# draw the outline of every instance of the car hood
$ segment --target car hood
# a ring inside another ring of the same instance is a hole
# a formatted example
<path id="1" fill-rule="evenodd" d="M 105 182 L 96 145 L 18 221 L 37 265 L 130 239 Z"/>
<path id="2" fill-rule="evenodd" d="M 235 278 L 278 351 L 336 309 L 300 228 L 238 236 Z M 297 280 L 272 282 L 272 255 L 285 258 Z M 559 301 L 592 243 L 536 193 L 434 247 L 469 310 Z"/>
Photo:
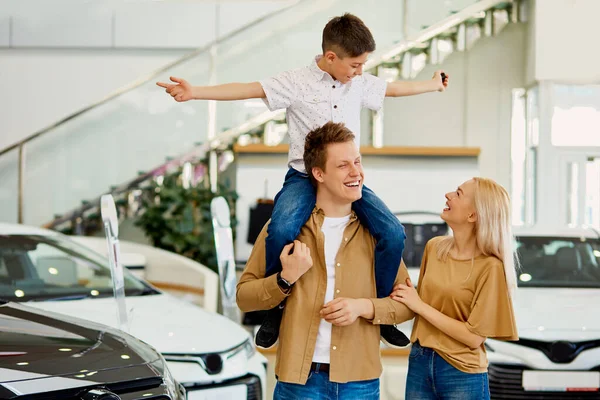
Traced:
<path id="1" fill-rule="evenodd" d="M 579 341 L 595 339 L 600 339 L 600 319 L 591 317 L 600 307 L 600 289 L 519 288 L 515 297 L 515 311 L 520 338 L 525 338 L 539 340 L 564 340 Z"/>
<path id="2" fill-rule="evenodd" d="M 151 348 L 138 340 L 111 328 L 94 323 L 52 313 L 45 312 L 16 303 L 0 303 L 0 383 L 5 385 L 9 382 L 17 386 L 19 381 L 29 381 L 39 379 L 54 380 L 52 387 L 86 386 L 97 382 L 100 376 L 102 382 L 116 382 L 157 376 L 150 364 L 163 361 L 158 354 Z"/>
<path id="3" fill-rule="evenodd" d="M 167 294 L 162 293 L 153 295 L 126 297 L 126 306 L 129 311 L 129 333 L 153 346 L 161 353 L 176 354 L 199 354 L 214 353 L 229 350 L 239 345 L 249 338 L 249 334 L 239 325 L 221 315 L 210 313 L 197 306 L 181 300 Z M 29 302 L 31 306 L 78 317 L 90 319 L 111 326 L 117 326 L 117 312 L 115 298 L 105 298 L 59 301 Z"/>

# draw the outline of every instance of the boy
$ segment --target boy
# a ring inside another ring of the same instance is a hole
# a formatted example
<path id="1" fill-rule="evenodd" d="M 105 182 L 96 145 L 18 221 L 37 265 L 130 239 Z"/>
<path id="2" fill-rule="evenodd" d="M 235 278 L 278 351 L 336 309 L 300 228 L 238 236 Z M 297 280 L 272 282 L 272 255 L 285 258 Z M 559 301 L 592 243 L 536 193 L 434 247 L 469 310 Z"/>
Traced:
<path id="1" fill-rule="evenodd" d="M 375 42 L 370 31 L 357 16 L 346 14 L 330 20 L 323 30 L 322 53 L 309 66 L 285 72 L 259 82 L 245 83 L 234 83 L 205 87 L 194 87 L 181 78 L 170 77 L 174 84 L 157 82 L 179 103 L 193 99 L 216 100 L 238 100 L 262 97 L 270 110 L 286 108 L 289 139 L 288 171 L 282 189 L 275 197 L 275 204 L 266 240 L 266 277 L 281 272 L 280 253 L 285 245 L 292 243 L 309 217 L 315 205 L 316 195 L 304 167 L 303 156 L 305 138 L 310 131 L 329 122 L 342 122 L 355 134 L 356 145 L 360 145 L 360 112 L 363 107 L 378 111 L 382 106 L 384 98 L 406 96 L 438 91 L 443 92 L 448 84 L 448 76 L 437 70 L 430 81 L 404 82 L 399 81 L 388 83 L 383 79 L 367 74 L 363 75 L 363 67 L 368 57 L 375 49 Z M 380 298 L 387 297 L 391 292 L 403 251 L 405 235 L 404 229 L 396 217 L 371 190 L 363 186 L 362 199 L 353 203 L 353 208 L 361 222 L 365 225 L 377 243 L 375 251 L 375 266 L 377 294 Z M 277 340 L 283 309 L 282 305 L 270 310 L 256 337 L 256 344 L 262 347 L 271 347 Z M 392 325 L 381 325 L 381 335 L 390 345 L 405 346 L 410 341 Z M 348 188 L 360 186 L 361 182 L 345 182 Z M 341 164 L 338 168 L 348 168 Z"/>

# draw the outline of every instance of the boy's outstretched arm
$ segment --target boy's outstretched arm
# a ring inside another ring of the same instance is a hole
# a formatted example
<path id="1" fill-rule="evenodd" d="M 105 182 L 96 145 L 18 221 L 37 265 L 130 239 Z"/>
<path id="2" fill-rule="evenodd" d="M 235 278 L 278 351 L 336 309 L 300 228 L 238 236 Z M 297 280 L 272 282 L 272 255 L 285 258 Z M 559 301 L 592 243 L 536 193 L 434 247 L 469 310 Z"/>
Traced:
<path id="1" fill-rule="evenodd" d="M 245 83 L 231 83 L 212 86 L 193 86 L 184 79 L 170 76 L 170 80 L 175 83 L 156 82 L 157 85 L 166 89 L 166 92 L 179 102 L 183 102 L 194 99 L 199 100 L 241 100 L 255 98 L 266 98 L 264 90 L 259 82 Z"/>
<path id="2" fill-rule="evenodd" d="M 387 84 L 386 93 L 386 97 L 397 97 L 408 96 L 437 91 L 442 92 L 446 90 L 448 83 L 449 75 L 447 74 L 442 82 L 442 76 L 443 70 L 439 70 L 434 73 L 432 80 L 422 81 L 395 81 Z"/>

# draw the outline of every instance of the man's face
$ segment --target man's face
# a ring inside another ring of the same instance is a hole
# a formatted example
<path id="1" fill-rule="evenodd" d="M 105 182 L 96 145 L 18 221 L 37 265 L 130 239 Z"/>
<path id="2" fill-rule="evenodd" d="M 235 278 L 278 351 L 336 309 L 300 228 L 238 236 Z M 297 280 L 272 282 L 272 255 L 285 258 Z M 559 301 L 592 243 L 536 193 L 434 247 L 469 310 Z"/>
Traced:
<path id="1" fill-rule="evenodd" d="M 324 172 L 317 168 L 313 170 L 315 178 L 320 182 L 317 189 L 319 191 L 324 191 L 324 195 L 339 204 L 349 204 L 361 198 L 364 175 L 359 151 L 353 140 L 348 142 L 331 144 L 327 146 L 327 159 Z"/>
<path id="2" fill-rule="evenodd" d="M 348 57 L 340 58 L 335 53 L 331 52 L 333 54 L 331 66 L 331 72 L 334 78 L 343 84 L 347 83 L 357 76 L 362 75 L 364 65 L 369 55 L 367 52 L 357 57 Z"/>

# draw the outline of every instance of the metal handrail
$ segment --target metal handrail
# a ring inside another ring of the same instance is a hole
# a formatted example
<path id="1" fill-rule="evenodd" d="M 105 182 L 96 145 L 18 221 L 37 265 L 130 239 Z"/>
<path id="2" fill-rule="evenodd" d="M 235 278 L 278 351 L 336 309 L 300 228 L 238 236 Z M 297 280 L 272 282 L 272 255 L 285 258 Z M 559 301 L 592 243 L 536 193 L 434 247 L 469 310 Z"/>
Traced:
<path id="1" fill-rule="evenodd" d="M 479 1 L 465 8 L 457 13 L 447 17 L 417 33 L 414 37 L 408 38 L 395 45 L 390 49 L 384 52 L 379 56 L 369 60 L 365 65 L 366 70 L 372 69 L 383 63 L 387 62 L 396 56 L 412 49 L 419 47 L 434 38 L 468 21 L 481 13 L 497 7 L 516 3 L 516 0 L 479 0 Z"/>
<path id="2" fill-rule="evenodd" d="M 238 137 L 242 134 L 247 133 L 261 126 L 268 121 L 276 119 L 281 119 L 285 116 L 285 111 L 276 111 L 272 112 L 267 112 L 256 116 L 238 126 L 222 132 L 217 138 L 199 145 L 190 151 L 178 157 L 172 159 L 156 167 L 149 171 L 139 175 L 135 178 L 111 189 L 111 193 L 116 196 L 138 186 L 142 183 L 148 181 L 156 176 L 164 174 L 171 166 L 180 165 L 184 163 L 202 158 L 211 151 L 225 148 L 230 143 L 229 139 L 233 139 Z M 58 217 L 43 226 L 49 228 L 55 227 L 72 220 L 81 215 L 87 211 L 99 206 L 100 202 L 100 197 L 85 204 L 65 215 Z"/>

